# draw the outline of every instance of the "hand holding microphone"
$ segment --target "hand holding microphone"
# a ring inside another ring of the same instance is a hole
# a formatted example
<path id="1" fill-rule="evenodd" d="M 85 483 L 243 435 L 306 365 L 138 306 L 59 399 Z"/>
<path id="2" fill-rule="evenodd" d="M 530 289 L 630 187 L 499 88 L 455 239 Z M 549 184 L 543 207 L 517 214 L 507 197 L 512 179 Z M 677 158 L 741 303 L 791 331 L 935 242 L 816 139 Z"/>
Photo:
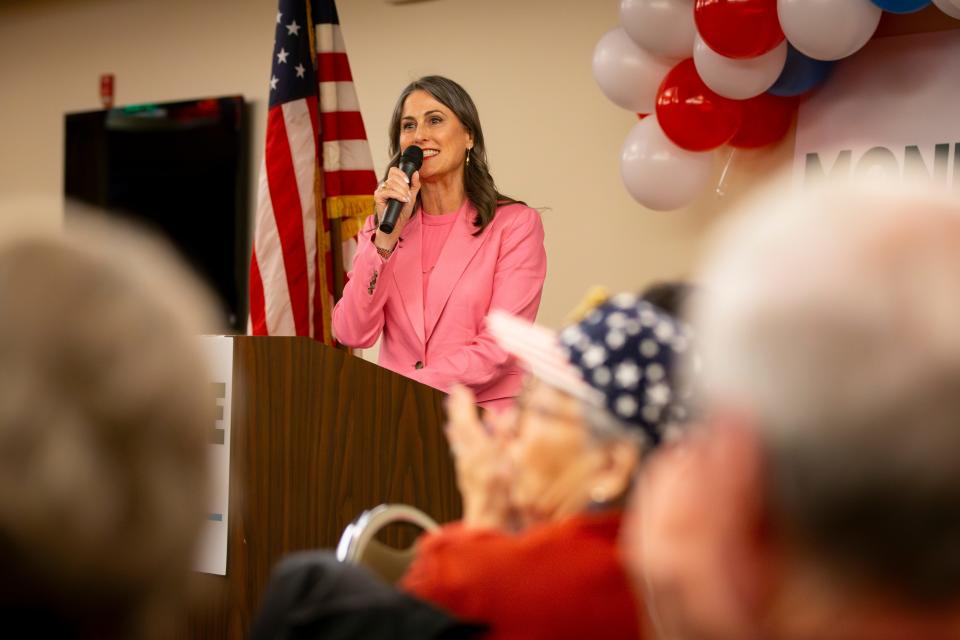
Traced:
<path id="1" fill-rule="evenodd" d="M 380 221 L 379 229 L 376 235 L 375 244 L 380 249 L 391 250 L 395 247 L 399 235 L 412 213 L 420 187 L 418 171 L 423 162 L 423 153 L 419 146 L 411 145 L 404 150 L 397 167 L 390 168 L 387 179 L 381 183 L 374 194 L 377 214 Z"/>

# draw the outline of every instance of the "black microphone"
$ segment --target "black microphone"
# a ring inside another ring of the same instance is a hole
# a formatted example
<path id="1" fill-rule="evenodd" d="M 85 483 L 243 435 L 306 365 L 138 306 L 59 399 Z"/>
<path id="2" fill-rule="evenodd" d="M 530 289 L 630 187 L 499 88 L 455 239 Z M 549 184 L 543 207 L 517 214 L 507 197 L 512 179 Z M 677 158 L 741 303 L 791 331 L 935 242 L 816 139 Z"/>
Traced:
<path id="1" fill-rule="evenodd" d="M 404 150 L 399 161 L 398 167 L 406 176 L 409 182 L 412 178 L 413 174 L 420 169 L 423 161 L 423 152 L 421 148 L 415 145 L 411 145 Z M 400 214 L 405 204 L 403 201 L 389 198 L 379 228 L 382 232 L 388 234 L 393 232 Z"/>

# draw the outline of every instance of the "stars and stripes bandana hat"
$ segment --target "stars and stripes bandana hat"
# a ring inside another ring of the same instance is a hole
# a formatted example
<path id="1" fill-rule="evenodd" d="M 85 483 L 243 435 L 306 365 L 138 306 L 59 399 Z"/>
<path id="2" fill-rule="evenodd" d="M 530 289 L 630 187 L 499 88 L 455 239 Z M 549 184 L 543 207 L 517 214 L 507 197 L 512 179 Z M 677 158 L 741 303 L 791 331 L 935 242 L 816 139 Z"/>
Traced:
<path id="1" fill-rule="evenodd" d="M 677 369 L 682 359 L 691 349 L 690 329 L 663 311 L 633 294 L 624 293 L 614 296 L 593 310 L 581 321 L 565 328 L 559 334 L 501 311 L 493 311 L 487 319 L 487 326 L 501 347 L 519 359 L 531 373 L 545 382 L 609 412 L 626 425 L 640 428 L 653 445 L 659 444 L 674 426 L 688 420 L 691 409 L 691 394 L 677 383 Z M 696 356 L 692 358 L 695 370 Z"/>

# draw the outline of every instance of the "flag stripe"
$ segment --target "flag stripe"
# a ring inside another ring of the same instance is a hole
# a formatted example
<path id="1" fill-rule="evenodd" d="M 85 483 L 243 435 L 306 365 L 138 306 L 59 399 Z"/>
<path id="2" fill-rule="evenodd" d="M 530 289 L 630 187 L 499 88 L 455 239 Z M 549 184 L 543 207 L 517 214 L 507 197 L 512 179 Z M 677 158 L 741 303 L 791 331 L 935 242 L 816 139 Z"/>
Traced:
<path id="1" fill-rule="evenodd" d="M 249 284 L 250 290 L 250 325 L 249 332 L 253 335 L 259 336 L 270 335 L 266 323 L 265 309 L 264 290 L 259 267 L 256 257 L 256 251 L 254 250 L 251 257 L 250 278 Z"/>
<path id="2" fill-rule="evenodd" d="M 264 159 L 260 172 L 256 229 L 253 258 L 258 266 L 263 290 L 263 314 L 265 335 L 295 335 L 295 328 L 292 317 L 289 313 L 290 300 L 287 284 L 286 268 L 281 258 L 282 250 L 267 181 L 266 160 Z M 260 313 L 252 308 L 257 299 L 253 294 L 251 298 L 251 317 Z"/>
<path id="3" fill-rule="evenodd" d="M 318 54 L 329 53 L 345 53 L 345 45 L 339 24 L 328 24 L 320 23 L 315 25 L 316 39 L 316 50 Z"/>
<path id="4" fill-rule="evenodd" d="M 313 306 L 312 302 L 316 285 L 316 214 L 314 184 L 317 163 L 316 100 L 308 98 L 304 100 L 296 100 L 282 105 L 285 126 L 295 174 L 296 186 L 300 202 L 303 225 L 303 237 L 307 270 L 307 306 L 308 312 L 307 327 L 312 326 Z"/>
<path id="5" fill-rule="evenodd" d="M 332 171 L 338 171 L 343 170 L 347 171 L 366 170 L 372 171 L 373 163 L 368 144 L 366 140 L 341 140 L 337 141 L 327 141 L 323 143 L 324 165 L 325 170 Z"/>
<path id="6" fill-rule="evenodd" d="M 362 115 L 358 112 L 334 112 L 321 114 L 321 137 L 324 142 L 336 140 L 367 140 Z"/>
<path id="7" fill-rule="evenodd" d="M 298 191 L 294 188 L 296 184 L 294 163 L 288 144 L 282 109 L 274 108 L 268 112 L 266 163 L 270 198 L 275 212 L 275 218 L 280 240 L 284 265 L 286 269 L 290 303 L 297 335 L 304 336 L 309 335 L 309 296 L 308 267 L 304 242 L 303 215 Z"/>
<path id="8" fill-rule="evenodd" d="M 359 112 L 360 110 L 358 101 L 353 84 L 348 82 L 321 81 L 319 84 L 320 98 L 320 109 L 322 113 L 341 112 Z"/>
<path id="9" fill-rule="evenodd" d="M 334 172 L 325 172 L 324 176 L 326 197 L 342 195 L 372 195 L 377 185 L 377 179 L 372 170 L 362 170 L 350 171 L 343 170 Z"/>
<path id="10" fill-rule="evenodd" d="M 326 80 L 340 82 L 350 82 L 353 80 L 349 63 L 346 54 L 342 52 L 327 52 L 318 54 L 317 62 L 318 66 L 318 76 Z"/>

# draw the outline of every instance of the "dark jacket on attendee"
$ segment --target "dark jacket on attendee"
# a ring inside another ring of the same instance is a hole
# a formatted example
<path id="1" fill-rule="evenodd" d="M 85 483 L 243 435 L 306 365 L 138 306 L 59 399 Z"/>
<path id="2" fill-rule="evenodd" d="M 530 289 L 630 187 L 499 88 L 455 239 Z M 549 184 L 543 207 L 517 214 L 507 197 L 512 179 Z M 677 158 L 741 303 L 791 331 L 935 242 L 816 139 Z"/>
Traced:
<path id="1" fill-rule="evenodd" d="M 340 563 L 330 552 L 304 552 L 289 556 L 277 565 L 266 590 L 260 611 L 251 628 L 250 640 L 382 640 L 423 639 L 450 640 L 481 637 L 482 627 L 460 623 L 448 614 L 416 598 L 398 591 L 361 567 Z"/>

